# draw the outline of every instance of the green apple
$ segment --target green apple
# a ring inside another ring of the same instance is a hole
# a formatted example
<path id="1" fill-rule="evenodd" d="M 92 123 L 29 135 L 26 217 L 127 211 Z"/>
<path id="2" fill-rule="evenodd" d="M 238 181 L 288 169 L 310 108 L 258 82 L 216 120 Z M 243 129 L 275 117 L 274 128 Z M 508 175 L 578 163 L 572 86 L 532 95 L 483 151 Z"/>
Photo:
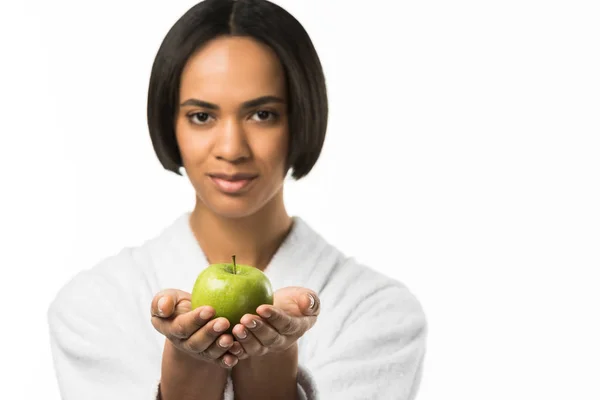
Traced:
<path id="1" fill-rule="evenodd" d="M 263 304 L 273 304 L 273 292 L 270 280 L 262 271 L 252 266 L 240 264 L 236 264 L 234 254 L 232 263 L 223 263 L 211 264 L 198 275 L 193 288 L 191 301 L 193 309 L 206 305 L 213 307 L 215 311 L 215 318 L 224 317 L 228 319 L 230 324 L 228 331 L 230 334 L 233 327 L 240 322 L 241 317 L 246 314 L 256 314 L 256 309 Z"/>

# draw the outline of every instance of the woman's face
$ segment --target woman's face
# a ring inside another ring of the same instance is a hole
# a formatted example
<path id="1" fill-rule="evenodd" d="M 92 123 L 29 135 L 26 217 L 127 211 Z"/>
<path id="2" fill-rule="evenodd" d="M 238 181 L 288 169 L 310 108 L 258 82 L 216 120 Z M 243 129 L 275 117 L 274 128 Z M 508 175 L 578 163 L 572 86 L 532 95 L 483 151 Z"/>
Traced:
<path id="1" fill-rule="evenodd" d="M 221 37 L 213 40 L 203 47 L 188 60 L 181 77 L 179 110 L 177 114 L 175 129 L 184 167 L 202 205 L 219 215 L 236 218 L 254 214 L 282 191 L 288 146 L 288 128 L 286 83 L 283 69 L 275 53 L 268 47 L 250 38 L 234 37 Z"/>

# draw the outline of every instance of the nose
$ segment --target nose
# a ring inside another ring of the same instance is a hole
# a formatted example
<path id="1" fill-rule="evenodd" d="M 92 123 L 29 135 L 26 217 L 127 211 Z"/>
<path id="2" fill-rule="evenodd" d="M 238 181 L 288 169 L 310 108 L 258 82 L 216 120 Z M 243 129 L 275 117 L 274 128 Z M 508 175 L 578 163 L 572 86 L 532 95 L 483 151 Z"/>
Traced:
<path id="1" fill-rule="evenodd" d="M 250 157 L 251 152 L 242 126 L 238 121 L 232 119 L 224 122 L 221 129 L 217 132 L 217 136 L 213 152 L 217 159 L 226 161 L 237 164 L 246 160 Z"/>

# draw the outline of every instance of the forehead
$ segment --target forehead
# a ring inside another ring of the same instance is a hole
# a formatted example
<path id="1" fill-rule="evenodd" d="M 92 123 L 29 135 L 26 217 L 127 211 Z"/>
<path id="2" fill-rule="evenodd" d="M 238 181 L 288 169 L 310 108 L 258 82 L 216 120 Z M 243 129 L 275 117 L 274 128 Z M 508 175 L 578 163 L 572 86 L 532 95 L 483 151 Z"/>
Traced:
<path id="1" fill-rule="evenodd" d="M 268 95 L 285 96 L 285 77 L 283 69 L 277 56 L 271 48 L 253 39 L 245 37 L 223 37 L 214 39 L 208 43 L 190 57 L 182 73 L 180 90 L 181 100 L 191 97 L 199 98 L 203 100 L 218 102 L 237 101 L 242 102 L 252 98 Z"/>

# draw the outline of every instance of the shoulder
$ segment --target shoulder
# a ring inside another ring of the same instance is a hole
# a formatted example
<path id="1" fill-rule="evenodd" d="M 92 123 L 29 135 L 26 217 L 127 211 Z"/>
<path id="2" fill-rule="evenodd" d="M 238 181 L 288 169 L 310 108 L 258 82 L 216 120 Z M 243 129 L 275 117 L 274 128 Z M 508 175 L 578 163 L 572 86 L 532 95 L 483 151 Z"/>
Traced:
<path id="1" fill-rule="evenodd" d="M 85 316 L 85 320 L 93 320 L 96 316 L 100 317 L 118 298 L 121 302 L 128 292 L 127 288 L 131 288 L 131 282 L 136 280 L 136 277 L 139 273 L 134 260 L 132 248 L 125 248 L 117 253 L 102 260 L 95 265 L 79 272 L 63 285 L 52 300 L 47 311 L 50 325 L 80 315 Z"/>
<path id="2" fill-rule="evenodd" d="M 132 255 L 132 249 L 126 248 L 104 259 L 94 266 L 79 272 L 61 287 L 45 311 L 51 341 L 57 356 L 88 357 L 99 359 L 106 357 L 107 349 L 122 339 L 121 334 L 126 331 L 139 330 L 145 316 L 149 315 L 149 304 L 146 308 L 146 313 L 140 313 L 139 301 L 134 298 L 140 294 L 134 289 L 138 282 L 134 277 L 136 268 Z"/>
<path id="3" fill-rule="evenodd" d="M 372 267 L 359 262 L 352 258 L 346 258 L 335 269 L 323 291 L 323 295 L 327 296 L 332 302 L 332 307 L 346 310 L 349 314 L 348 316 L 351 320 L 353 315 L 359 315 L 364 312 L 369 314 L 372 318 L 385 317 L 389 322 L 393 319 L 398 321 L 412 318 L 424 323 L 425 319 L 425 313 L 421 302 L 405 283 L 376 270 Z"/>
<path id="4" fill-rule="evenodd" d="M 105 299 L 112 303 L 119 301 L 122 305 L 145 296 L 154 291 L 158 291 L 157 272 L 160 266 L 171 265 L 169 258 L 181 254 L 172 243 L 178 243 L 183 217 L 180 217 L 172 224 L 137 246 L 125 247 L 117 252 L 102 259 L 94 265 L 87 267 L 76 274 L 60 289 L 50 305 L 50 309 L 57 312 L 58 309 L 76 309 L 93 305 L 97 308 L 103 304 Z"/>
<path id="5" fill-rule="evenodd" d="M 356 314 L 359 310 L 369 308 L 371 316 L 379 312 L 389 315 L 393 313 L 398 313 L 398 317 L 410 315 L 424 320 L 424 312 L 421 302 L 405 283 L 382 272 L 347 255 L 324 238 L 305 221 L 297 217 L 297 226 L 294 238 L 295 248 L 290 257 L 296 259 L 301 256 L 299 262 L 307 271 L 309 286 L 317 291 L 322 301 L 323 311 L 332 313 L 332 317 L 347 317 Z"/>
<path id="6" fill-rule="evenodd" d="M 417 359 L 423 353 L 428 329 L 428 323 L 422 303 L 406 284 L 352 258 L 342 258 L 331 271 L 325 284 L 319 293 L 321 310 L 316 325 L 303 337 L 302 360 L 305 362 L 315 356 L 315 364 L 328 362 L 330 358 L 350 359 L 354 357 L 362 360 L 365 354 L 384 357 L 391 354 L 409 353 Z"/>
<path id="7" fill-rule="evenodd" d="M 85 320 L 91 321 L 105 313 L 110 313 L 113 322 L 118 318 L 126 319 L 133 314 L 146 316 L 153 296 L 166 285 L 177 286 L 179 274 L 177 270 L 191 269 L 187 266 L 198 262 L 187 223 L 190 212 L 185 212 L 175 218 L 171 223 L 137 246 L 126 247 L 76 274 L 59 290 L 48 309 L 48 317 L 51 324 L 72 315 L 82 315 Z M 188 282 L 191 278 L 186 277 L 180 281 Z M 175 264 L 179 268 L 171 268 Z M 190 257 L 190 252 L 194 257 Z"/>

